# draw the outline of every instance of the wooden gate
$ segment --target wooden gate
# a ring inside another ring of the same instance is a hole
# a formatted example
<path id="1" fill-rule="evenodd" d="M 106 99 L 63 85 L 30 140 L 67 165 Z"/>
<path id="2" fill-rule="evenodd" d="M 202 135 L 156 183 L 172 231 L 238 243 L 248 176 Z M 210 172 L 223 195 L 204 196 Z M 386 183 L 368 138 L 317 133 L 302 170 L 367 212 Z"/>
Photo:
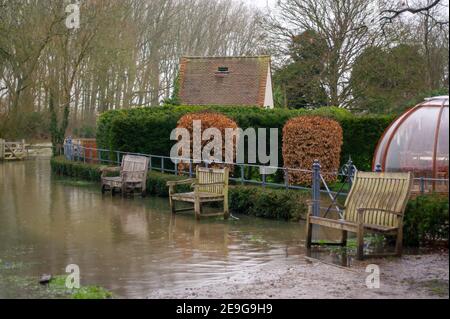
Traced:
<path id="1" fill-rule="evenodd" d="M 17 142 L 7 142 L 4 140 L 0 140 L 0 159 L 5 160 L 22 160 L 26 158 L 26 154 L 25 141 Z"/>

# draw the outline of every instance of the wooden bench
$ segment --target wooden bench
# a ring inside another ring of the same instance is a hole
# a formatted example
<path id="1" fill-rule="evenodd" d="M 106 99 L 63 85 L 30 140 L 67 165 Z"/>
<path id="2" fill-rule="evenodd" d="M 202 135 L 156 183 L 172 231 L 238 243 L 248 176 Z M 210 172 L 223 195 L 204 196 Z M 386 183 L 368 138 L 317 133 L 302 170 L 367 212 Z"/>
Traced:
<path id="1" fill-rule="evenodd" d="M 125 155 L 122 160 L 121 167 L 108 168 L 103 170 L 101 178 L 102 193 L 109 191 L 114 195 L 115 191 L 120 191 L 123 195 L 129 193 L 133 193 L 137 190 L 139 190 L 142 196 L 145 196 L 146 188 L 146 183 L 149 161 L 147 157 L 143 156 Z M 117 172 L 120 171 L 120 175 L 116 177 L 108 177 L 107 175 L 113 172 Z"/>
<path id="2" fill-rule="evenodd" d="M 217 216 L 222 215 L 226 220 L 229 216 L 228 203 L 228 190 L 229 168 L 220 169 L 214 168 L 202 168 L 197 166 L 196 171 L 196 178 L 179 181 L 170 181 L 166 183 L 169 188 L 169 200 L 172 213 L 192 210 L 192 208 L 175 209 L 175 201 L 194 203 L 193 211 L 194 209 L 196 218 L 198 221 L 201 216 Z M 202 214 L 202 204 L 209 202 L 223 202 L 223 212 L 219 213 Z M 176 193 L 176 185 L 191 184 L 194 189 L 194 192 Z"/>
<path id="3" fill-rule="evenodd" d="M 411 191 L 413 180 L 411 173 L 383 173 L 357 172 L 351 189 L 346 200 L 344 210 L 343 219 L 332 219 L 312 215 L 312 207 L 310 204 L 307 218 L 306 245 L 308 249 L 313 245 L 312 240 L 312 225 L 316 224 L 322 226 L 342 230 L 342 238 L 341 245 L 346 245 L 348 232 L 356 233 L 357 241 L 357 259 L 362 260 L 364 257 L 364 236 L 365 232 L 376 232 L 396 236 L 396 243 L 394 255 L 401 256 L 402 252 L 403 228 L 403 219 L 404 213 Z"/>

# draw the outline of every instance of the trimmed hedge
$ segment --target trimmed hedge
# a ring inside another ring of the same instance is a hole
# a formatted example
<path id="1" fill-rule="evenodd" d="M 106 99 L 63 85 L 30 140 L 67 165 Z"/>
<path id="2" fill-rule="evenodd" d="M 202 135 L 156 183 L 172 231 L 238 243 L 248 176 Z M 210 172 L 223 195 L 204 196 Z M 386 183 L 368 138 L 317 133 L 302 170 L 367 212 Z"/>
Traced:
<path id="1" fill-rule="evenodd" d="M 310 196 L 309 192 L 291 190 L 264 188 L 257 186 L 230 186 L 229 192 L 230 200 L 230 209 L 236 213 L 266 218 L 290 220 L 296 221 L 305 218 L 307 211 L 306 203 Z M 448 197 L 437 195 L 423 195 L 410 200 L 406 210 L 404 224 L 404 244 L 408 246 L 418 246 L 424 243 L 431 243 L 437 241 L 448 240 L 449 230 L 449 202 Z M 100 169 L 106 166 L 67 161 L 63 156 L 51 159 L 52 171 L 58 174 L 93 181 L 100 181 Z M 147 194 L 165 197 L 169 196 L 166 181 L 181 180 L 187 177 L 165 174 L 158 172 L 149 172 L 147 180 Z M 190 191 L 190 185 L 180 185 L 178 189 L 182 191 Z"/>
<path id="2" fill-rule="evenodd" d="M 303 109 L 297 110 L 279 109 L 267 110 L 257 107 L 204 106 L 167 106 L 161 107 L 141 108 L 109 111 L 102 114 L 98 120 L 97 135 L 97 144 L 102 148 L 106 149 L 168 156 L 171 148 L 175 141 L 170 141 L 170 133 L 177 125 L 178 120 L 185 114 L 207 110 L 223 114 L 236 122 L 241 129 L 253 128 L 279 128 L 279 166 L 282 166 L 282 129 L 287 121 L 291 118 L 304 115 L 319 116 L 335 119 L 342 126 L 344 141 L 341 154 L 341 166 L 351 156 L 356 166 L 361 170 L 370 170 L 373 155 L 376 145 L 384 130 L 393 120 L 394 116 L 357 116 L 344 109 L 333 107 L 327 107 L 310 110 Z"/>
<path id="3" fill-rule="evenodd" d="M 449 201 L 447 196 L 435 194 L 436 195 L 425 195 L 419 196 L 409 201 L 405 214 L 404 225 L 404 243 L 409 246 L 419 246 L 420 244 L 431 243 L 443 240 L 448 240 L 449 232 Z"/>
<path id="4" fill-rule="evenodd" d="M 190 134 L 190 141 L 189 143 L 191 152 L 195 152 L 194 148 L 193 133 L 194 128 L 193 125 L 194 121 L 201 121 L 201 135 L 209 128 L 217 128 L 220 132 L 222 136 L 221 143 L 222 141 L 221 153 L 222 151 L 220 161 L 226 161 L 226 151 L 228 147 L 232 150 L 233 162 L 235 161 L 238 136 L 234 137 L 230 145 L 227 145 L 226 136 L 225 132 L 227 128 L 236 129 L 238 128 L 237 123 L 222 114 L 214 112 L 203 111 L 203 112 L 185 114 L 177 123 L 177 129 L 184 128 L 188 130 Z M 185 171 L 189 170 L 189 163 L 186 161 L 178 164 L 179 171 Z M 200 152 L 211 140 L 211 137 L 207 140 L 202 139 Z M 212 164 L 211 167 L 223 167 L 223 165 Z M 214 160 L 217 156 L 217 154 L 210 154 Z M 231 170 L 235 169 L 233 165 L 228 165 Z M 177 155 L 182 156 L 181 152 Z M 197 165 L 194 165 L 194 170 Z M 214 153 L 214 149 L 213 151 L 210 153 Z"/>
<path id="5" fill-rule="evenodd" d="M 62 156 L 53 157 L 50 162 L 52 171 L 59 175 L 71 177 L 80 179 L 85 180 L 99 182 L 101 179 L 101 169 L 105 167 L 104 165 L 90 164 L 79 162 L 70 161 L 66 159 Z"/>
<path id="6" fill-rule="evenodd" d="M 335 120 L 314 116 L 301 116 L 289 120 L 283 128 L 283 152 L 284 166 L 287 168 L 294 168 L 301 169 L 313 167 L 314 160 L 320 160 L 322 172 L 335 172 L 339 170 L 341 148 L 343 137 L 342 129 L 339 124 Z M 312 180 L 311 173 L 307 173 L 298 171 L 293 171 L 289 173 L 289 182 L 293 184 L 297 183 L 310 185 Z M 324 177 L 327 183 L 336 181 L 337 176 L 333 174 L 328 174 L 324 173 Z"/>
<path id="7" fill-rule="evenodd" d="M 359 170 L 366 171 L 371 171 L 373 158 L 378 141 L 387 127 L 393 122 L 396 117 L 393 115 L 382 115 L 378 116 L 372 115 L 360 116 L 348 117 L 338 121 L 343 129 L 343 144 L 341 154 L 341 165 L 345 164 L 349 157 L 350 156 L 353 162 Z"/>

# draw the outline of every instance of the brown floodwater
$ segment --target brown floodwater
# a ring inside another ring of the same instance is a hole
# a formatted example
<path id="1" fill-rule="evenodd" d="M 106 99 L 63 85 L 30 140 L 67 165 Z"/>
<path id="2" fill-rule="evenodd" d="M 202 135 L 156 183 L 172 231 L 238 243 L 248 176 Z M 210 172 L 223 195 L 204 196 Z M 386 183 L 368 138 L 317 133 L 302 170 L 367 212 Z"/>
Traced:
<path id="1" fill-rule="evenodd" d="M 304 224 L 269 220 L 244 216 L 226 221 L 218 219 L 207 219 L 197 222 L 192 214 L 172 216 L 169 211 L 168 200 L 164 198 L 125 198 L 102 195 L 97 184 L 76 181 L 52 175 L 48 158 L 20 162 L 0 163 L 0 262 L 9 265 L 8 273 L 37 279 L 42 274 L 64 274 L 67 264 L 77 264 L 80 268 L 82 285 L 99 285 L 112 291 L 116 297 L 131 298 L 145 298 L 150 292 L 160 289 L 179 289 L 185 287 L 194 287 L 207 283 L 221 282 L 231 275 L 271 262 L 294 262 L 304 256 Z M 1 282 L 1 272 L 6 269 L 0 266 L 0 298 L 21 298 L 36 297 L 26 289 L 15 283 Z"/>

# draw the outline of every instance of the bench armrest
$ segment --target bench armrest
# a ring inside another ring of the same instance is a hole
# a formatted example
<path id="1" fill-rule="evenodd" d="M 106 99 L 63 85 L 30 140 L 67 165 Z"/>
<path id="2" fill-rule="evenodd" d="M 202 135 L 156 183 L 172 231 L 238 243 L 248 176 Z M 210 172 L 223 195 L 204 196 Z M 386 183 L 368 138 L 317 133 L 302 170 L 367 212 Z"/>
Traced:
<path id="1" fill-rule="evenodd" d="M 362 215 L 366 213 L 367 212 L 371 212 L 369 211 L 376 212 L 382 212 L 391 214 L 399 216 L 403 216 L 403 213 L 391 210 L 386 209 L 372 208 L 358 208 L 357 210 L 358 214 Z"/>
<path id="2" fill-rule="evenodd" d="M 106 167 L 101 170 L 101 177 L 107 177 L 107 174 L 112 173 L 120 173 L 120 171 L 121 167 L 115 166 L 117 167 Z"/>
<path id="3" fill-rule="evenodd" d="M 331 206 L 338 206 L 340 209 L 345 210 L 346 207 L 337 203 L 335 203 Z M 308 206 L 312 206 L 312 205 L 314 201 L 312 200 L 306 200 L 306 205 Z M 320 208 L 327 208 L 329 207 L 320 206 Z"/>
<path id="4" fill-rule="evenodd" d="M 122 175 L 122 179 L 125 181 L 129 179 L 144 179 L 146 174 L 146 171 L 144 170 L 140 171 L 125 171 L 121 173 Z"/>
<path id="5" fill-rule="evenodd" d="M 173 186 L 180 185 L 191 184 L 195 183 L 196 180 L 194 179 L 185 179 L 187 180 L 173 181 L 169 181 L 165 184 L 168 186 Z"/>

